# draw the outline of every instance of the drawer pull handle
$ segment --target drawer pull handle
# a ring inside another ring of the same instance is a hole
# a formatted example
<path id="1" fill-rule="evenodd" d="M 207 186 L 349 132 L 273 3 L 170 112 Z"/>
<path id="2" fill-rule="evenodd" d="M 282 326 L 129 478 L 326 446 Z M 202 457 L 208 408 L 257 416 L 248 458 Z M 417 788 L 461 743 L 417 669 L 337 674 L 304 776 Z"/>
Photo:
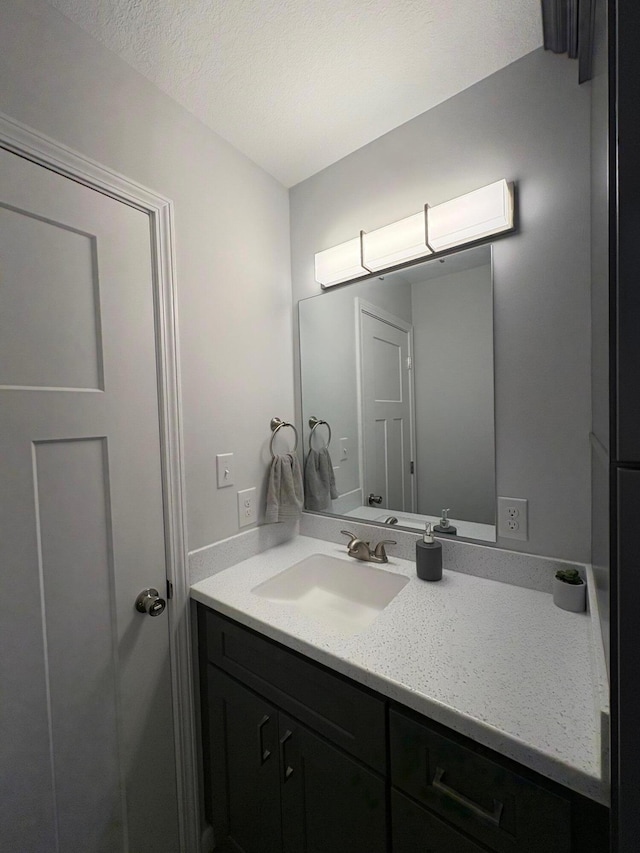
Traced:
<path id="1" fill-rule="evenodd" d="M 292 732 L 288 729 L 280 740 L 280 750 L 281 766 L 283 770 L 283 781 L 285 782 L 290 778 L 294 771 L 292 767 L 286 763 L 286 743 L 292 737 Z"/>
<path id="2" fill-rule="evenodd" d="M 504 807 L 502 803 L 494 799 L 494 804 L 492 812 L 487 811 L 452 788 L 443 783 L 442 779 L 445 773 L 444 769 L 437 767 L 432 784 L 433 787 L 449 799 L 464 807 L 479 819 L 492 825 L 499 828 L 501 818 Z"/>
<path id="3" fill-rule="evenodd" d="M 269 715 L 264 715 L 258 725 L 258 739 L 260 759 L 260 764 L 263 765 L 269 758 L 271 754 L 271 750 L 264 748 L 263 737 L 263 730 L 265 726 L 270 720 Z"/>

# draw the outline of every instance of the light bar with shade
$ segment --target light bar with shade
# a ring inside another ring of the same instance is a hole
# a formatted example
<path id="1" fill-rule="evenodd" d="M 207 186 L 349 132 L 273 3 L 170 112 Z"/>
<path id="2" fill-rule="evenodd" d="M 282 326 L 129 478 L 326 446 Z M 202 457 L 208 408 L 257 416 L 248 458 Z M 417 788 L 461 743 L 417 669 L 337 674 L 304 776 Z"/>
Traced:
<path id="1" fill-rule="evenodd" d="M 363 264 L 368 270 L 375 271 L 387 268 L 429 255 L 431 251 L 426 242 L 426 233 L 425 210 L 420 213 L 413 215 L 386 226 L 362 235 Z"/>
<path id="2" fill-rule="evenodd" d="M 324 288 L 363 277 L 372 272 L 392 269 L 410 262 L 438 254 L 469 243 L 480 241 L 512 229 L 514 225 L 514 185 L 503 179 L 494 183 L 433 207 L 426 205 L 423 211 L 370 232 L 361 231 L 360 237 L 315 254 L 315 278 Z"/>
<path id="3" fill-rule="evenodd" d="M 361 238 L 357 237 L 326 250 L 315 254 L 315 276 L 317 281 L 324 286 L 330 286 L 367 275 L 369 270 L 362 266 L 361 245 Z"/>
<path id="4" fill-rule="evenodd" d="M 428 233 L 430 245 L 438 252 L 501 233 L 513 227 L 513 188 L 505 179 L 428 209 Z"/>

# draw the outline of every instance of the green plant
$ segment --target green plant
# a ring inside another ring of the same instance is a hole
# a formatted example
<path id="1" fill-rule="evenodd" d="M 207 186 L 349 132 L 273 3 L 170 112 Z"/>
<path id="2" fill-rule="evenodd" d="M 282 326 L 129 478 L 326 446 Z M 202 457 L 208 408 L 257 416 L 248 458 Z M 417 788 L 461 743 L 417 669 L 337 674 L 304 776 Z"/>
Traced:
<path id="1" fill-rule="evenodd" d="M 565 570 L 558 570 L 555 576 L 558 580 L 571 585 L 579 585 L 583 583 L 583 581 L 577 569 L 567 569 Z"/>

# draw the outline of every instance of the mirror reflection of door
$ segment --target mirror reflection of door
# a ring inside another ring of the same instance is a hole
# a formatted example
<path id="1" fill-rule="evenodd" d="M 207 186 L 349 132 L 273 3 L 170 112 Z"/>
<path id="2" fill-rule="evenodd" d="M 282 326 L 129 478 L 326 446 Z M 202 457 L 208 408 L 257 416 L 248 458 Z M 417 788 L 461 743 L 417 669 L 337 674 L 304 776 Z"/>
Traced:
<path id="1" fill-rule="evenodd" d="M 415 492 L 412 470 L 414 426 L 411 365 L 412 349 L 412 327 L 407 322 L 363 300 L 356 300 L 360 337 L 359 382 L 360 394 L 363 503 L 408 512 L 415 512 Z"/>

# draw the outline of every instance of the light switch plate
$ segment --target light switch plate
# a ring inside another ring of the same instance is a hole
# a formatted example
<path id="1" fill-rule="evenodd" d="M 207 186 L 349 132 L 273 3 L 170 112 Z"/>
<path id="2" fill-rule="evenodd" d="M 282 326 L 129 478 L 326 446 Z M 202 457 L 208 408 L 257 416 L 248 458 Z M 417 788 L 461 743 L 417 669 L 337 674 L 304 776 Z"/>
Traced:
<path id="1" fill-rule="evenodd" d="M 227 453 L 225 454 L 217 454 L 216 457 L 217 479 L 217 487 L 220 489 L 234 484 L 234 458 L 233 453 Z"/>
<path id="2" fill-rule="evenodd" d="M 348 438 L 343 436 L 340 440 L 340 461 L 346 461 L 348 458 Z"/>
<path id="3" fill-rule="evenodd" d="M 256 494 L 256 488 L 253 487 L 249 489 L 238 491 L 237 495 L 238 501 L 238 522 L 240 527 L 244 527 L 256 523 L 257 519 Z"/>
<path id="4" fill-rule="evenodd" d="M 498 497 L 498 537 L 524 541 L 528 540 L 528 500 L 520 498 Z"/>

